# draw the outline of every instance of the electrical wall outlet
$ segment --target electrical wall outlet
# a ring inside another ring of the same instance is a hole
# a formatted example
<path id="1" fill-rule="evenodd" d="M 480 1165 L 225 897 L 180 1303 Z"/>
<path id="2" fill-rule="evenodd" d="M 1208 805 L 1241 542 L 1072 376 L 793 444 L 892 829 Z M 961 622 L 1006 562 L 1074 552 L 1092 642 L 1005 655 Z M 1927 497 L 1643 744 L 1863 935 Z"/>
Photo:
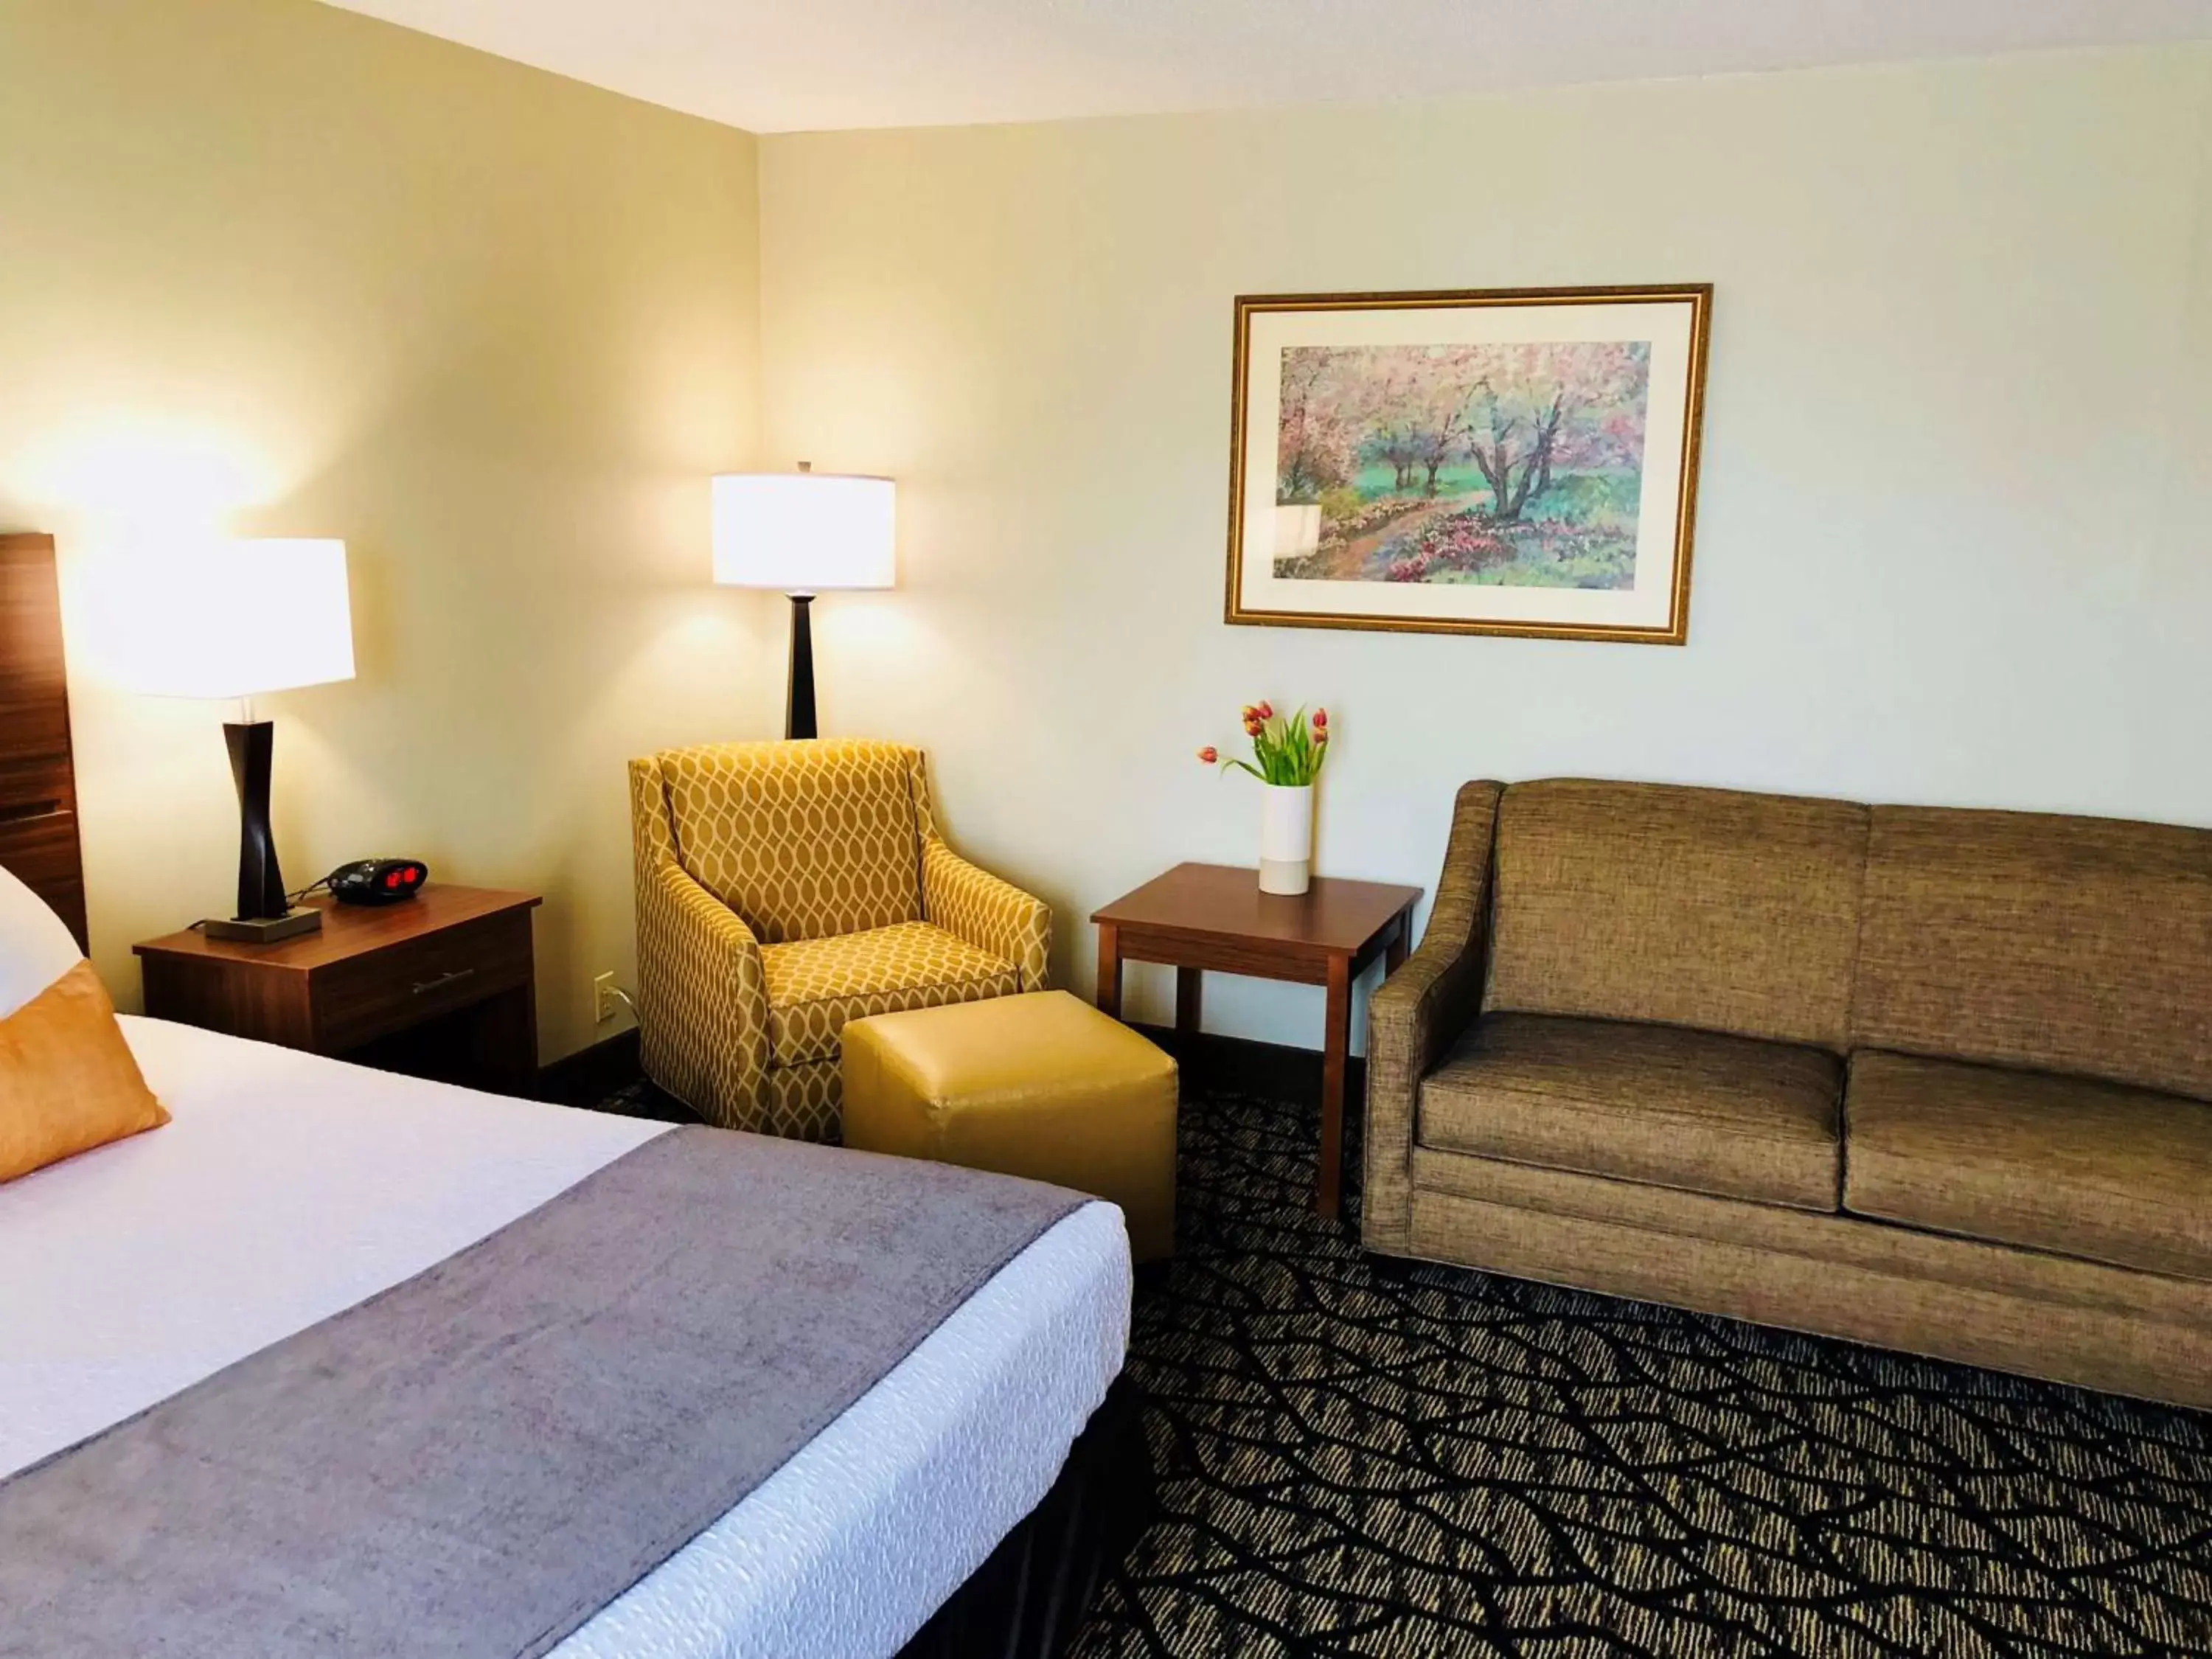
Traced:
<path id="1" fill-rule="evenodd" d="M 620 1011 L 621 1002 L 616 986 L 616 975 L 612 971 L 596 975 L 592 982 L 595 1022 L 603 1024 L 614 1019 Z"/>

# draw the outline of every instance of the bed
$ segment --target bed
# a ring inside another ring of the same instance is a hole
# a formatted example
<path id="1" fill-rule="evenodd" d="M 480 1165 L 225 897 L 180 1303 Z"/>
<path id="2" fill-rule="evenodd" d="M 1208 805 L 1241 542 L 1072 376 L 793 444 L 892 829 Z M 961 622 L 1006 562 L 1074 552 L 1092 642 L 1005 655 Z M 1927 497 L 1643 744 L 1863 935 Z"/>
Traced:
<path id="1" fill-rule="evenodd" d="M 0 1186 L 0 1486 L 197 1384 L 466 1252 L 672 1131 L 671 1126 L 480 1094 L 170 1024 L 123 1016 L 126 1040 L 172 1122 Z M 858 1656 L 965 1647 L 950 1616 L 986 1598 L 993 1580 L 1018 1600 L 1023 1563 L 1048 1552 L 1022 1533 L 1067 1505 L 1084 1441 L 1095 1439 L 1127 1343 L 1132 1270 L 1120 1212 L 1088 1201 L 1069 1210 L 1006 1262 L 865 1392 L 726 1512 L 558 1642 L 563 1659 L 707 1659 L 707 1656 Z M 51 870 L 15 866 L 0 845 L 0 861 L 36 888 Z"/>

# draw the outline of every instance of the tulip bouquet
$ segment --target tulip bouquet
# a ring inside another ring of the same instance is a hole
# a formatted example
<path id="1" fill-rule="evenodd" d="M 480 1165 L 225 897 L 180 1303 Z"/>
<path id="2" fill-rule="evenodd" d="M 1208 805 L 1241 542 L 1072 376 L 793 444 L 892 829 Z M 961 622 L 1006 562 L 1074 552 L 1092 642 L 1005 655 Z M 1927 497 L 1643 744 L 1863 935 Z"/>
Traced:
<path id="1" fill-rule="evenodd" d="M 1204 764 L 1240 768 L 1268 786 L 1302 788 L 1314 784 L 1326 759 L 1330 732 L 1326 709 L 1316 708 L 1309 716 L 1303 708 L 1286 718 L 1277 714 L 1269 703 L 1263 702 L 1242 709 L 1243 727 L 1255 746 L 1253 762 L 1233 757 L 1224 760 L 1212 744 L 1196 751 Z"/>

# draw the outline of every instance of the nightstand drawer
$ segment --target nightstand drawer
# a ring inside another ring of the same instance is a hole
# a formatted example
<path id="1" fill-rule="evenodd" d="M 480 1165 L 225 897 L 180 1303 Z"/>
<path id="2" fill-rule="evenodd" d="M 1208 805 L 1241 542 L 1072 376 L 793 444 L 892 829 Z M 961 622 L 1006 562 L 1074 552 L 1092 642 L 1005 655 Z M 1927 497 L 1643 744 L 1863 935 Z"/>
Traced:
<path id="1" fill-rule="evenodd" d="M 504 991 L 530 985 L 532 976 L 532 929 L 528 911 L 514 911 L 443 929 L 319 969 L 314 986 L 316 1047 L 325 1053 L 339 1053 Z"/>

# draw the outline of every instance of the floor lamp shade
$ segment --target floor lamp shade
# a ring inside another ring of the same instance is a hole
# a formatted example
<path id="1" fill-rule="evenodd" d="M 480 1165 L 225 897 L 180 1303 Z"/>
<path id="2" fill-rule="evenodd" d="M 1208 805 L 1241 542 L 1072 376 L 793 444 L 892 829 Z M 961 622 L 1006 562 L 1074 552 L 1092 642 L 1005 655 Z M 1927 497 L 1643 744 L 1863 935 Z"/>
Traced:
<path id="1" fill-rule="evenodd" d="M 811 635 L 811 601 L 817 593 L 830 590 L 890 588 L 896 579 L 896 485 L 887 477 L 799 471 L 793 473 L 723 475 L 712 480 L 714 577 L 719 584 L 781 591 L 793 600 L 786 736 L 810 739 L 817 732 Z"/>
<path id="2" fill-rule="evenodd" d="M 839 589 L 884 589 L 895 586 L 895 484 L 890 478 L 800 471 L 795 473 L 726 475 L 714 479 L 714 569 L 717 583 L 809 594 Z"/>
<path id="3" fill-rule="evenodd" d="M 355 670 L 344 544 L 325 539 L 262 539 L 222 543 L 143 562 L 134 568 L 120 615 L 122 637 L 115 642 L 121 675 L 134 689 L 157 695 L 216 699 L 234 698 L 352 678 Z M 252 717 L 250 703 L 242 720 L 224 725 L 242 818 L 237 908 L 234 919 L 204 923 L 210 935 L 267 942 L 319 927 L 319 912 L 290 910 L 270 832 L 269 813 L 274 726 Z"/>

